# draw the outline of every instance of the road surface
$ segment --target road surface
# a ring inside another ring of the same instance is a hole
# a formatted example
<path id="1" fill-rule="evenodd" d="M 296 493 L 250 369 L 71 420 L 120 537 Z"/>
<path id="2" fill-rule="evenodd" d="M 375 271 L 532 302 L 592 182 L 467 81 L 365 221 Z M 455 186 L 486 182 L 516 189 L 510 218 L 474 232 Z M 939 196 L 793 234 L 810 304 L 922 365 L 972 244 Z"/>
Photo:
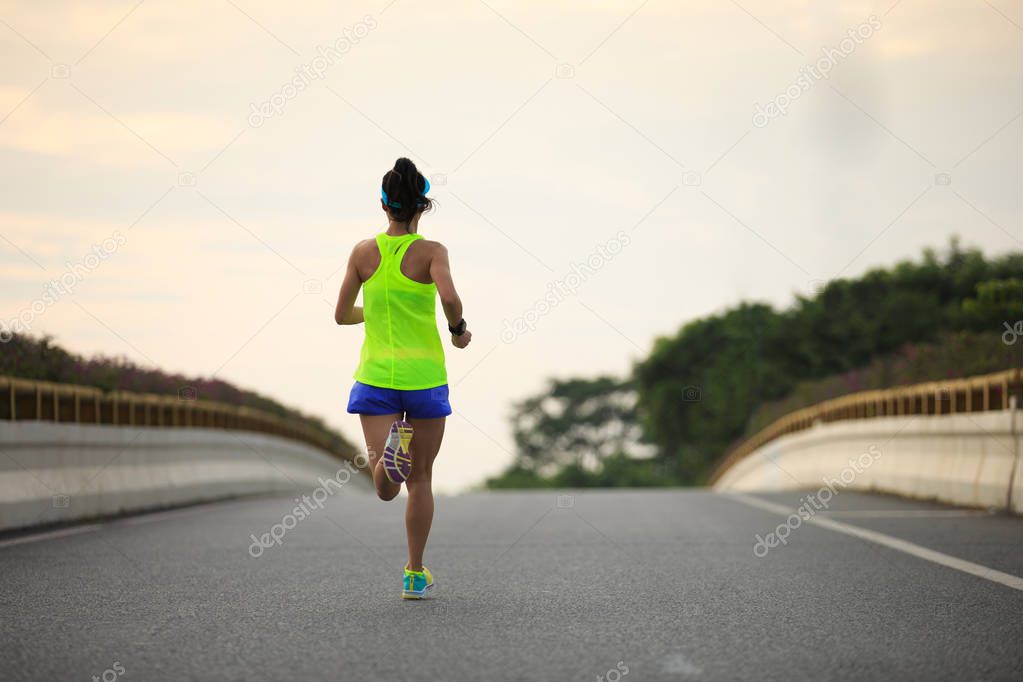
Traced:
<path id="1" fill-rule="evenodd" d="M 801 504 L 800 493 L 731 497 L 704 491 L 634 491 L 493 493 L 440 498 L 427 562 L 438 578 L 433 600 L 407 603 L 399 598 L 404 552 L 401 499 L 387 505 L 362 492 L 342 491 L 303 519 L 293 517 L 293 498 L 245 499 L 131 518 L 37 536 L 0 537 L 0 680 L 438 680 L 875 680 L 1021 680 L 1023 667 L 1023 519 L 843 491 L 808 522 L 783 530 L 784 512 Z M 253 544 L 276 525 L 281 544 Z"/>

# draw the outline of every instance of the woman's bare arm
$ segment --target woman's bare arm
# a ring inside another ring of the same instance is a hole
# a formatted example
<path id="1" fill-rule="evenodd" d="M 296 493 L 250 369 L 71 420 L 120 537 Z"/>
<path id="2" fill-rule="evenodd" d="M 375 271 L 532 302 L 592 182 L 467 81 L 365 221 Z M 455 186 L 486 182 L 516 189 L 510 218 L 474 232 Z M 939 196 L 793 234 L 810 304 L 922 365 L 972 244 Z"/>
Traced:
<path id="1" fill-rule="evenodd" d="M 355 251 L 359 248 L 358 244 L 350 255 L 345 274 L 339 293 L 334 316 L 335 322 L 339 325 L 352 325 L 364 322 L 362 306 L 355 306 L 355 302 L 362 285 L 355 263 Z"/>
<path id="2" fill-rule="evenodd" d="M 454 326 L 461 321 L 463 314 L 462 304 L 455 288 L 451 274 L 448 253 L 446 247 L 438 243 L 431 260 L 430 269 L 430 275 L 437 288 L 439 298 L 450 326 Z"/>
<path id="3" fill-rule="evenodd" d="M 450 270 L 450 266 L 447 248 L 438 243 L 431 259 L 430 270 L 431 277 L 437 288 L 438 294 L 449 326 L 456 326 L 463 318 L 463 306 L 455 288 Z M 467 330 L 460 336 L 452 336 L 452 344 L 459 348 L 467 346 L 471 339 L 471 333 Z"/>

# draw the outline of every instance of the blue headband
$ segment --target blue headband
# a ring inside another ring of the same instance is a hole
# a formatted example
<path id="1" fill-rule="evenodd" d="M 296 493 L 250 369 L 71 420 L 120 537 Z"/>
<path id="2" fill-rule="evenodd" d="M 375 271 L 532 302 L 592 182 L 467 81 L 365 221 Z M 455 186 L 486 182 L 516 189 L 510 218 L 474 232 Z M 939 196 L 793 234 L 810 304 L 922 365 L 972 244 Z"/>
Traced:
<path id="1" fill-rule="evenodd" d="M 391 208 L 400 209 L 401 207 L 401 203 L 396 201 L 390 201 L 385 190 L 381 187 L 381 195 L 382 199 L 387 206 Z M 423 175 L 424 187 L 420 194 L 421 196 L 425 196 L 430 190 L 430 182 Z M 421 202 L 417 202 L 417 208 L 421 208 L 425 206 L 425 204 Z"/>

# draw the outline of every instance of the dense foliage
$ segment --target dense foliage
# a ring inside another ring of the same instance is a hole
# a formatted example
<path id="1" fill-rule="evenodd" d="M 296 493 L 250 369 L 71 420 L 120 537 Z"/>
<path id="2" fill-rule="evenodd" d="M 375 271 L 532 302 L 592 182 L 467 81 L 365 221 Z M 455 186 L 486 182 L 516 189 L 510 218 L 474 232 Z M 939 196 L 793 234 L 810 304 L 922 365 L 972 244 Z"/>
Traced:
<path id="1" fill-rule="evenodd" d="M 609 377 L 591 379 L 551 380 L 545 392 L 514 405 L 512 413 L 513 436 L 520 459 L 526 468 L 550 471 L 554 468 L 575 465 L 580 468 L 596 466 L 600 461 L 617 454 L 624 454 L 630 445 L 640 438 L 635 411 L 635 393 L 631 384 Z"/>
<path id="2" fill-rule="evenodd" d="M 751 435 L 783 415 L 848 393 L 952 378 L 974 376 L 1010 368 L 1023 366 L 1023 338 L 1017 344 L 1006 344 L 999 333 L 977 333 L 965 331 L 944 334 L 937 343 L 907 344 L 894 353 L 874 359 L 868 366 L 825 378 L 800 382 L 784 399 L 763 404 L 753 413 L 743 437 Z"/>
<path id="3" fill-rule="evenodd" d="M 512 424 L 544 424 L 521 443 L 517 434 L 518 456 L 510 472 L 487 483 L 499 488 L 528 472 L 549 484 L 573 467 L 584 474 L 583 485 L 604 478 L 603 467 L 628 454 L 625 441 L 597 449 L 601 434 L 592 419 L 576 422 L 572 412 L 552 420 L 541 408 L 567 386 L 588 387 L 587 401 L 592 407 L 621 400 L 621 391 L 635 390 L 635 400 L 629 413 L 615 414 L 618 432 L 634 433 L 627 420 L 637 418 L 642 438 L 656 448 L 653 460 L 640 460 L 640 468 L 656 470 L 663 483 L 700 484 L 707 478 L 713 463 L 733 442 L 783 413 L 825 398 L 862 389 L 973 374 L 1021 365 L 1023 337 L 1015 345 L 1002 342 L 1001 333 L 1023 318 L 1023 253 L 987 260 L 978 250 L 963 250 L 955 239 L 942 256 L 928 249 L 919 262 L 902 262 L 890 269 L 873 270 L 856 279 L 832 280 L 813 297 L 798 296 L 792 306 L 780 311 L 761 303 L 744 303 L 723 312 L 687 323 L 673 336 L 658 339 L 649 355 L 634 367 L 633 375 L 624 381 L 576 379 L 551 383 L 548 390 L 519 404 Z"/>
<path id="4" fill-rule="evenodd" d="M 157 369 L 140 367 L 126 358 L 100 356 L 87 358 L 71 353 L 57 345 L 48 337 L 37 338 L 16 334 L 6 343 L 0 344 L 0 374 L 24 378 L 90 386 L 106 391 L 116 390 L 174 396 L 214 401 L 253 408 L 304 423 L 327 436 L 334 447 L 341 452 L 354 452 L 354 447 L 341 434 L 325 425 L 321 419 L 304 414 L 257 393 L 239 388 L 222 380 L 169 374 Z"/>

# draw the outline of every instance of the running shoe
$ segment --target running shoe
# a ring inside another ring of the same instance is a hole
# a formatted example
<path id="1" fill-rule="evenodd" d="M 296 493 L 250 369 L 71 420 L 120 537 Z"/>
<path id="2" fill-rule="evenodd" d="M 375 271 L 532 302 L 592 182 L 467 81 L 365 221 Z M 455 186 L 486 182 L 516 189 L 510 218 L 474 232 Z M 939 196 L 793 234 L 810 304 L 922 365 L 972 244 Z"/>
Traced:
<path id="1" fill-rule="evenodd" d="M 403 599 L 423 599 L 425 595 L 434 585 L 434 579 L 432 574 L 428 568 L 424 566 L 422 571 L 411 571 L 407 565 L 404 570 L 404 580 Z"/>
<path id="2" fill-rule="evenodd" d="M 392 483 L 399 484 L 407 480 L 412 471 L 412 460 L 410 452 L 410 446 L 413 433 L 412 425 L 405 421 L 395 421 L 392 425 L 386 441 L 382 457 L 383 465 L 387 477 Z"/>

